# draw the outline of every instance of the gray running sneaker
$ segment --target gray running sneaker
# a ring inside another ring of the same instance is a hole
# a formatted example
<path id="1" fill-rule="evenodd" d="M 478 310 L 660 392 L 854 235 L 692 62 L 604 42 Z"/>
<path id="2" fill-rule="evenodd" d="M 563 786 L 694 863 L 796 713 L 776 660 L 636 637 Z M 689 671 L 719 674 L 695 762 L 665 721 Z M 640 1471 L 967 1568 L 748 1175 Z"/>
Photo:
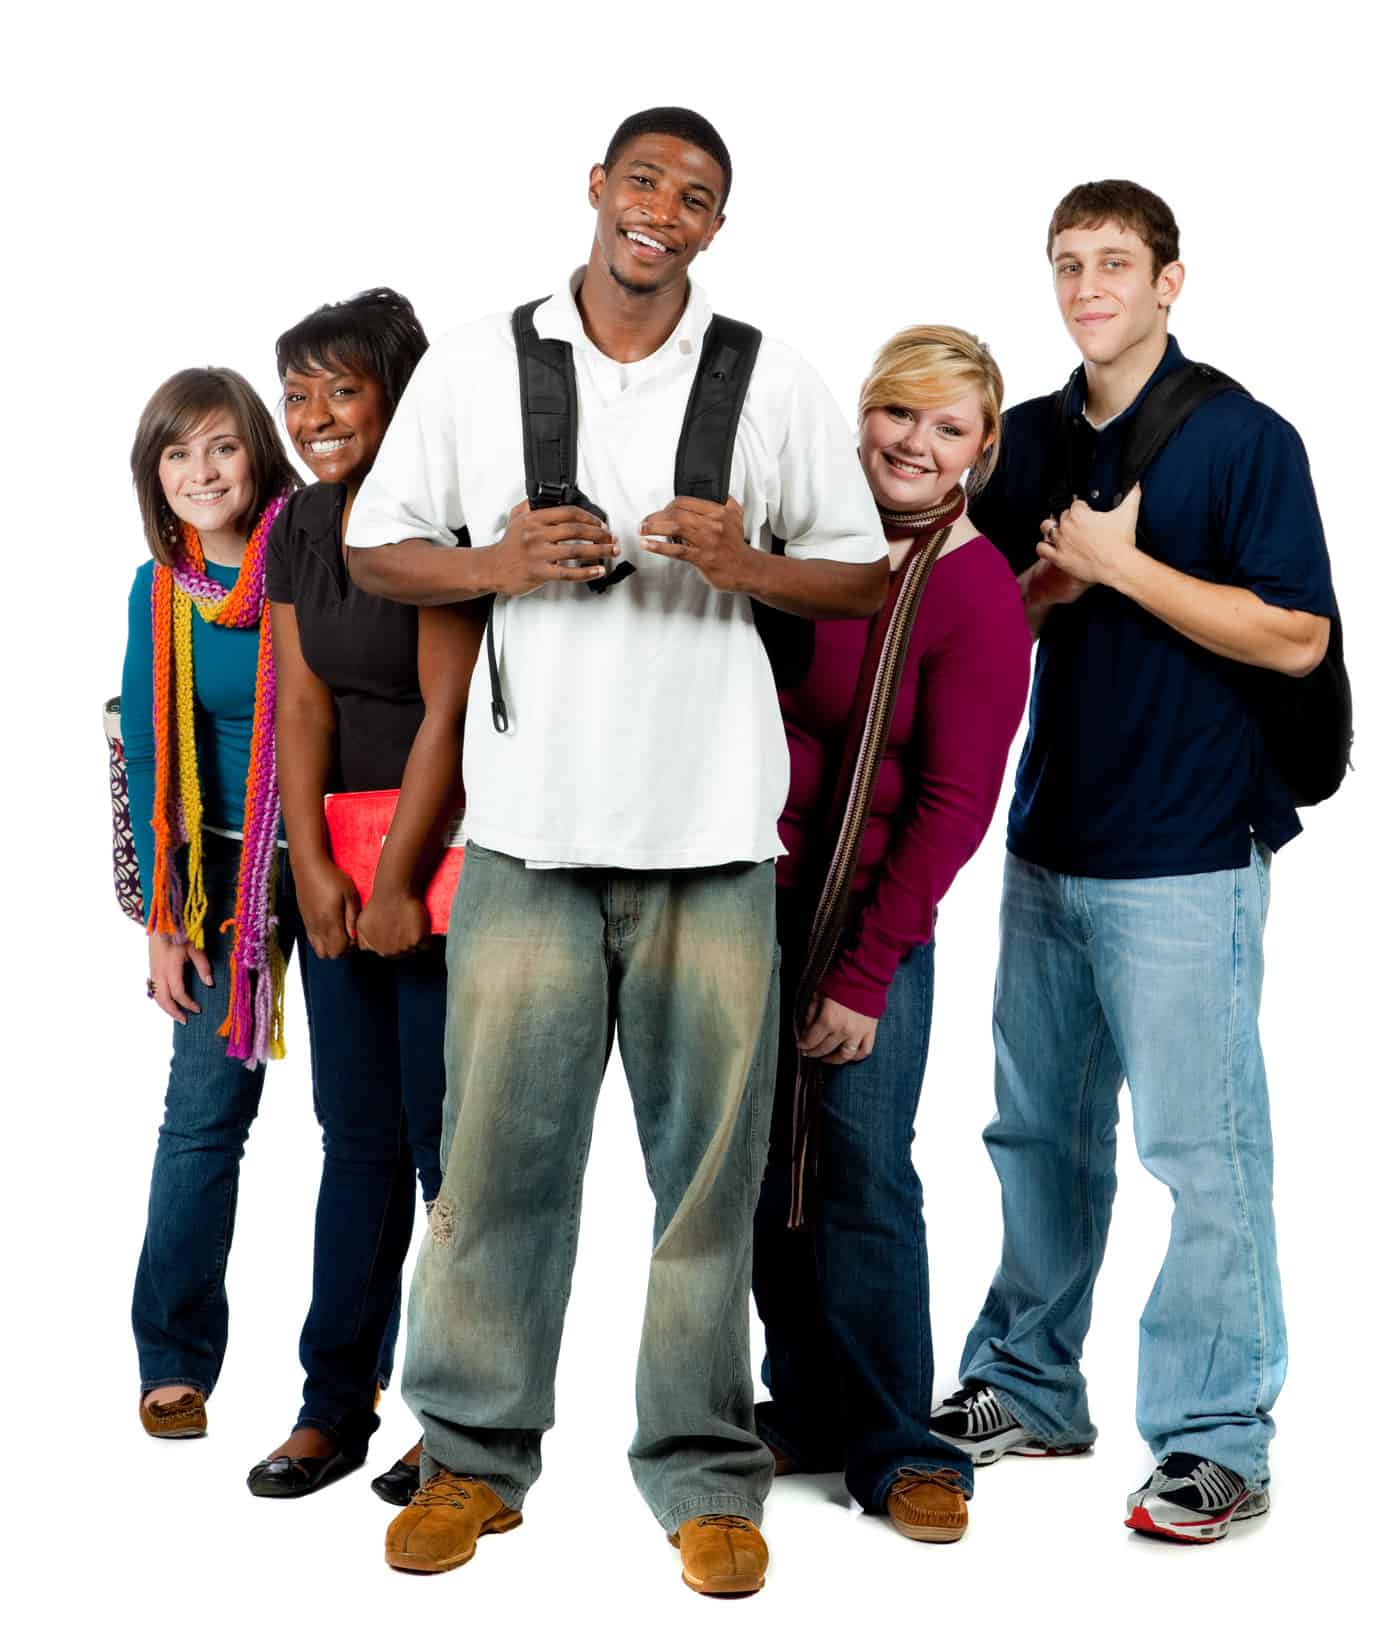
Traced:
<path id="1" fill-rule="evenodd" d="M 1240 1475 L 1222 1465 L 1195 1455 L 1177 1452 L 1166 1456 L 1157 1464 L 1150 1479 L 1128 1498 L 1126 1525 L 1136 1532 L 1172 1541 L 1202 1543 L 1218 1541 L 1226 1535 L 1232 1523 L 1257 1517 L 1267 1513 L 1270 1506 L 1268 1490 L 1251 1491 Z"/>
<path id="2" fill-rule="evenodd" d="M 1055 1457 L 1086 1454 L 1092 1449 L 1088 1444 L 1053 1447 L 1021 1425 L 1003 1406 L 990 1386 L 974 1382 L 961 1388 L 934 1409 L 929 1424 L 931 1431 L 956 1446 L 970 1457 L 975 1465 L 989 1465 L 1007 1454 L 1030 1457 Z"/>

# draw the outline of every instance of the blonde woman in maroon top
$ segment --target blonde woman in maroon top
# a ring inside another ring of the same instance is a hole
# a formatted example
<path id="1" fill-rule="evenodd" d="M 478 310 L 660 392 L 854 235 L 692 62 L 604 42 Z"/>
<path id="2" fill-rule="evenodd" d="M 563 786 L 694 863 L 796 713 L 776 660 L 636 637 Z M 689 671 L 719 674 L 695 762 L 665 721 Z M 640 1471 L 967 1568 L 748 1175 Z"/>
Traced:
<path id="1" fill-rule="evenodd" d="M 922 1188 L 912 1160 L 913 1126 L 929 1047 L 936 907 L 988 828 L 1027 693 L 1031 644 L 1017 584 L 1000 552 L 967 521 L 964 492 L 983 483 L 997 460 L 1002 376 L 984 345 L 956 327 L 911 327 L 881 348 L 860 398 L 860 456 L 886 528 L 893 574 L 885 609 L 872 618 L 815 623 L 809 667 L 781 693 L 792 771 L 777 878 L 785 1012 L 790 1027 L 780 1064 L 772 1146 L 756 1226 L 754 1290 L 767 1335 L 764 1377 L 773 1397 L 758 1408 L 758 1428 L 784 1472 L 843 1469 L 853 1497 L 918 1541 L 953 1542 L 964 1533 L 973 1472 L 966 1456 L 930 1431 L 932 1353 Z"/>

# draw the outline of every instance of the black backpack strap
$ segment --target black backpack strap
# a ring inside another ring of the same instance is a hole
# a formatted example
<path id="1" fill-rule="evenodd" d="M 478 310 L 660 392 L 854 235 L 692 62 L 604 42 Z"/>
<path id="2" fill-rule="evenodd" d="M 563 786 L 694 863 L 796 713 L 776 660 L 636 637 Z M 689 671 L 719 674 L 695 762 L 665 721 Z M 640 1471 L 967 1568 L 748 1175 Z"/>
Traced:
<path id="1" fill-rule="evenodd" d="M 1059 516 L 1073 502 L 1073 397 L 1083 369 L 1079 367 L 1069 378 L 1056 398 L 1053 410 L 1052 426 L 1043 483 L 1046 515 Z"/>
<path id="2" fill-rule="evenodd" d="M 559 339 L 541 339 L 534 325 L 534 314 L 546 298 L 518 307 L 511 316 L 519 373 L 526 494 L 532 508 L 558 506 L 572 500 L 577 462 L 578 407 L 576 381 L 570 345 Z"/>
<path id="3" fill-rule="evenodd" d="M 722 504 L 729 498 L 732 459 L 740 417 L 762 338 L 760 330 L 717 313 L 707 329 L 680 436 L 674 476 L 676 494 Z M 755 626 L 767 653 L 779 688 L 798 685 L 810 667 L 814 646 L 813 623 L 755 600 L 752 604 Z M 770 552 L 784 554 L 785 541 L 774 537 Z"/>
<path id="4" fill-rule="evenodd" d="M 682 426 L 675 466 L 675 494 L 722 504 L 728 500 L 730 472 L 739 421 L 761 340 L 760 330 L 716 313 L 707 328 Z"/>
<path id="5" fill-rule="evenodd" d="M 1148 470 L 1167 443 L 1198 408 L 1215 397 L 1226 392 L 1248 393 L 1238 382 L 1211 366 L 1201 363 L 1189 363 L 1158 380 L 1138 408 L 1127 431 L 1120 469 L 1119 490 L 1113 501 L 1115 507 Z"/>

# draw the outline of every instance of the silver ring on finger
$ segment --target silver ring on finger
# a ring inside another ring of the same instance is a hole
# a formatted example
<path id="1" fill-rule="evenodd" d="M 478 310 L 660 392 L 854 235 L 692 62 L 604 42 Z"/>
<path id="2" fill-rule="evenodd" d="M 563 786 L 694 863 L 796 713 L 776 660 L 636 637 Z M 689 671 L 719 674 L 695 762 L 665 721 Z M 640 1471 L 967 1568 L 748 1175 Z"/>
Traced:
<path id="1" fill-rule="evenodd" d="M 853 1053 L 859 1050 L 859 1043 L 853 1042 L 845 1042 L 842 1046 L 842 1050 L 848 1053 Z"/>

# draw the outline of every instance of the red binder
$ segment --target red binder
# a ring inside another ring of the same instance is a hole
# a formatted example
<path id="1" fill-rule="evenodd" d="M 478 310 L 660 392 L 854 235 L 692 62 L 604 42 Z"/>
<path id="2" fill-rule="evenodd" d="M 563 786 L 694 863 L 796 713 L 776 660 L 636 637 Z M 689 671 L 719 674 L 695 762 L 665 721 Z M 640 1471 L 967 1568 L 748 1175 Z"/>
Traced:
<path id="1" fill-rule="evenodd" d="M 330 794 L 324 798 L 326 825 L 331 855 L 336 864 L 350 876 L 364 905 L 370 898 L 380 854 L 400 795 L 398 789 Z M 424 896 L 433 934 L 445 934 L 463 860 L 465 840 L 463 821 L 457 818 L 445 837 L 443 855 L 428 883 Z"/>

